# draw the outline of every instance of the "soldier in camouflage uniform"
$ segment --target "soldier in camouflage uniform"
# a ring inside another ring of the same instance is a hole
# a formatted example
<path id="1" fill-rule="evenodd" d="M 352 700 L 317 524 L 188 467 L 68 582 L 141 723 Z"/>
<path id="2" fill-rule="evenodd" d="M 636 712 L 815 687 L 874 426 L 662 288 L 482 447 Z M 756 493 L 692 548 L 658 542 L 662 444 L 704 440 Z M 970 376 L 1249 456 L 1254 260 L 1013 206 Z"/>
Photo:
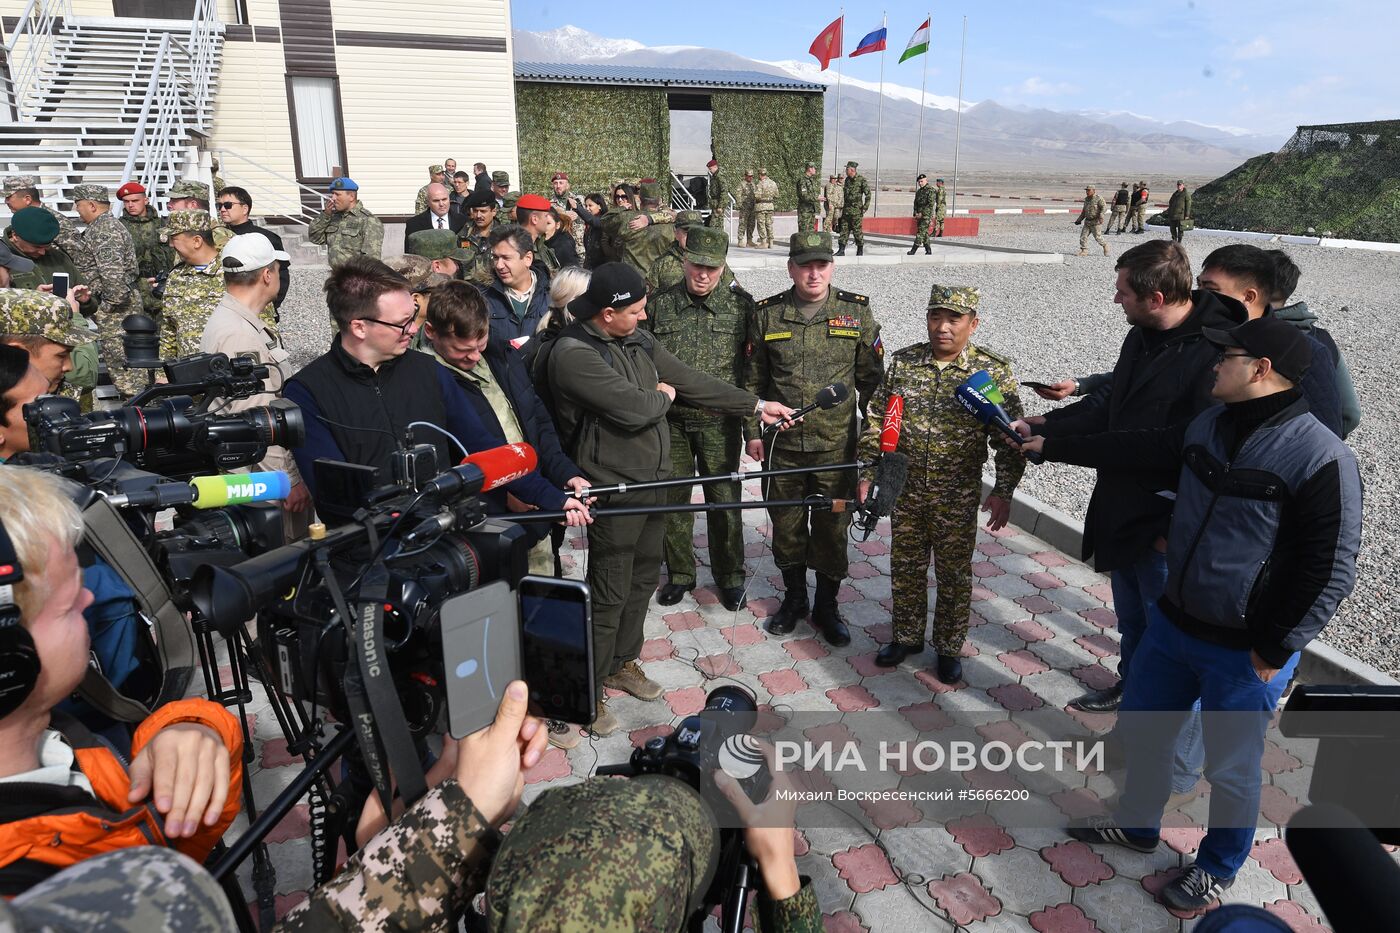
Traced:
<path id="1" fill-rule="evenodd" d="M 1103 220 L 1106 209 L 1105 201 L 1096 194 L 1096 189 L 1092 186 L 1086 186 L 1085 190 L 1086 194 L 1079 217 L 1073 222 L 1077 225 L 1082 225 L 1079 240 L 1079 256 L 1087 255 L 1086 247 L 1088 239 L 1091 235 L 1103 249 L 1104 255 L 1108 255 L 1108 244 L 1099 231 L 1099 227 Z"/>
<path id="2" fill-rule="evenodd" d="M 585 224 L 578 219 L 578 214 L 585 210 L 581 199 L 571 191 L 568 175 L 563 172 L 555 172 L 551 179 L 552 195 L 549 202 L 561 216 L 567 216 L 572 222 L 569 232 L 574 241 L 577 254 L 582 262 L 586 262 L 584 239 Z"/>
<path id="3" fill-rule="evenodd" d="M 472 192 L 464 202 L 464 208 L 469 218 L 469 224 L 459 231 L 459 243 L 485 253 L 489 253 L 489 236 L 495 227 L 496 205 L 494 199 L 487 192 Z"/>
<path id="4" fill-rule="evenodd" d="M 738 238 L 742 247 L 754 247 L 754 237 L 757 220 L 755 209 L 755 186 L 752 169 L 746 169 L 735 201 L 739 220 Z"/>
<path id="5" fill-rule="evenodd" d="M 754 209 L 757 220 L 758 244 L 761 248 L 770 249 L 773 245 L 773 214 L 779 193 L 777 183 L 770 178 L 765 168 L 760 168 L 758 181 L 754 190 Z"/>
<path id="6" fill-rule="evenodd" d="M 772 451 L 750 425 L 745 425 L 749 456 L 762 460 L 766 452 L 771 469 L 850 462 L 855 451 L 857 412 L 863 412 L 883 376 L 883 347 L 878 326 L 867 297 L 831 287 L 832 241 L 830 233 L 801 233 L 790 238 L 788 270 L 795 287 L 758 302 L 753 314 L 746 349 L 749 359 L 746 387 L 761 398 L 778 401 L 797 409 L 809 404 L 823 387 L 840 381 L 855 391 L 833 408 L 811 412 L 799 425 L 767 439 Z M 846 534 L 851 515 L 798 508 L 771 509 L 774 560 L 783 575 L 786 592 L 780 609 L 767 621 L 769 633 L 787 635 L 809 613 L 806 579 L 808 566 L 816 571 L 816 596 L 811 622 L 833 646 L 849 644 L 849 634 L 837 611 L 836 595 L 848 569 Z M 802 499 L 812 494 L 850 499 L 856 477 L 842 471 L 773 478 L 765 491 L 765 499 Z"/>
<path id="7" fill-rule="evenodd" d="M 200 340 L 206 324 L 225 293 L 221 258 L 212 241 L 212 220 L 206 211 L 181 210 L 169 214 L 161 235 L 181 258 L 168 277 L 164 294 L 160 326 L 160 352 L 163 359 L 181 358 L 199 352 Z M 275 326 L 275 317 L 268 317 L 267 323 Z"/>
<path id="8" fill-rule="evenodd" d="M 944 179 L 938 178 L 935 183 L 934 208 L 935 227 L 934 236 L 939 237 L 944 237 L 944 226 L 947 210 L 947 192 L 944 186 Z"/>
<path id="9" fill-rule="evenodd" d="M 616 210 L 605 216 L 605 230 L 611 229 L 619 251 L 619 260 L 630 264 L 643 276 L 660 257 L 667 252 L 674 240 L 675 212 L 660 206 L 661 186 L 653 180 L 639 186 L 640 210 Z"/>
<path id="10" fill-rule="evenodd" d="M 737 285 L 726 286 L 721 276 L 727 262 L 728 236 L 722 231 L 700 226 L 689 231 L 684 249 L 683 281 L 650 297 L 643 326 L 650 330 L 658 342 L 689 367 L 738 386 L 742 385 L 745 342 L 749 317 L 754 305 L 752 297 Z M 728 474 L 738 471 L 742 442 L 741 419 L 674 405 L 667 413 L 673 476 Z M 707 516 L 710 562 L 722 604 L 731 611 L 739 609 L 743 593 L 744 563 L 742 512 L 716 511 Z M 670 581 L 659 590 L 658 603 L 673 606 L 697 583 L 693 545 L 694 513 L 683 512 L 666 516 L 663 552 Z M 739 483 L 716 483 L 702 487 L 707 502 L 738 502 L 740 497 Z M 692 489 L 681 486 L 670 493 L 672 504 L 689 503 Z"/>
<path id="11" fill-rule="evenodd" d="M 154 317 L 160 313 L 161 301 L 152 291 L 155 283 L 164 279 L 176 261 L 173 251 L 160 240 L 161 218 L 149 201 L 146 189 L 138 183 L 129 182 L 118 188 L 117 195 L 125 207 L 119 219 L 126 228 L 131 237 L 138 267 L 139 279 L 138 284 L 144 312 Z"/>
<path id="12" fill-rule="evenodd" d="M 674 243 L 652 264 L 645 277 L 650 295 L 683 282 L 685 278 L 684 267 L 684 254 L 690 229 L 703 227 L 703 215 L 697 210 L 677 212 L 675 222 Z M 736 281 L 732 270 L 725 264 L 719 286 L 726 289 Z"/>
<path id="13" fill-rule="evenodd" d="M 32 206 L 43 210 L 57 221 L 60 231 L 53 241 L 72 261 L 81 272 L 85 281 L 93 280 L 96 272 L 93 257 L 83 242 L 77 227 L 71 219 L 42 203 L 38 177 L 31 175 L 6 176 L 3 182 L 4 201 L 13 214 Z"/>
<path id="14" fill-rule="evenodd" d="M 428 186 L 434 183 L 446 186 L 448 182 L 444 173 L 444 165 L 435 164 L 428 167 L 430 182 L 421 187 L 415 197 L 414 214 L 420 214 L 428 209 Z"/>
<path id="15" fill-rule="evenodd" d="M 68 252 L 57 245 L 60 227 L 50 212 L 41 207 L 26 207 L 12 216 L 10 225 L 5 231 L 6 245 L 14 252 L 30 260 L 34 268 L 26 273 L 14 272 L 11 276 L 11 287 L 37 289 L 43 286 L 51 286 L 55 273 L 66 273 L 69 278 L 69 293 L 76 298 L 83 314 L 90 316 L 96 312 L 97 302 L 86 276 L 77 266 Z"/>
<path id="16" fill-rule="evenodd" d="M 718 162 L 712 158 L 707 164 L 707 177 L 706 181 L 707 205 L 710 212 L 706 220 L 706 226 L 713 228 L 723 228 L 727 216 L 729 192 L 729 185 L 720 174 Z"/>
<path id="17" fill-rule="evenodd" d="M 844 256 L 848 240 L 854 237 L 857 249 L 857 256 L 863 255 L 864 242 L 863 218 L 871 203 L 871 190 L 866 177 L 857 173 L 858 163 L 853 160 L 846 163 L 846 178 L 843 185 L 844 191 L 839 247 L 835 255 Z"/>
<path id="18" fill-rule="evenodd" d="M 934 190 L 928 186 L 927 175 L 922 173 L 917 176 L 917 186 L 913 205 L 914 223 L 914 241 L 907 255 L 915 254 L 919 246 L 923 246 L 926 254 L 931 254 L 929 239 L 929 229 L 933 210 Z"/>
<path id="19" fill-rule="evenodd" d="M 817 166 L 812 162 L 806 162 L 803 175 L 799 177 L 797 191 L 798 232 L 814 232 L 816 228 L 816 217 L 822 194 L 820 181 L 816 177 Z"/>
<path id="20" fill-rule="evenodd" d="M 69 300 L 29 289 L 0 287 L 0 342 L 18 346 L 29 352 L 32 364 L 49 380 L 48 392 L 57 393 L 66 384 L 90 389 L 96 385 L 97 368 L 96 335 L 85 318 L 75 312 Z M 78 372 L 81 365 L 86 372 Z M 34 338 L 43 338 L 36 343 Z"/>
<path id="21" fill-rule="evenodd" d="M 169 190 L 167 206 L 170 212 L 181 210 L 202 210 L 210 213 L 214 225 L 211 229 L 214 246 L 220 250 L 235 234 L 228 226 L 223 223 L 211 209 L 210 187 L 199 180 L 186 178 L 179 181 Z M 215 190 L 221 190 L 222 181 L 216 174 L 214 178 Z"/>
<path id="22" fill-rule="evenodd" d="M 98 276 L 91 282 L 98 304 L 92 319 L 97 326 L 101 356 L 115 385 L 127 397 L 134 396 L 146 386 L 145 371 L 126 369 L 122 323 L 127 316 L 142 311 L 137 284 L 139 272 L 131 237 L 125 226 L 112 214 L 108 189 L 101 185 L 80 184 L 74 188 L 75 207 L 87 226 L 83 237 L 96 261 Z"/>
<path id="23" fill-rule="evenodd" d="M 909 458 L 908 478 L 891 517 L 894 639 L 877 654 L 876 664 L 891 668 L 923 650 L 927 615 L 929 554 L 932 549 L 937 588 L 932 642 L 937 652 L 937 677 L 949 685 L 961 680 L 960 657 L 968 628 L 971 594 L 971 562 L 977 534 L 977 515 L 989 442 L 995 451 L 996 477 L 993 491 L 981 507 L 990 513 L 989 528 L 996 530 L 1007 524 L 1013 492 L 1025 469 L 1025 457 L 998 432 L 985 427 L 967 413 L 955 397 L 955 389 L 977 371 L 986 370 L 1005 397 L 1005 408 L 1013 419 L 1021 417 L 1022 408 L 1008 360 L 968 342 L 978 326 L 979 291 L 974 287 L 933 285 L 927 312 L 928 340 L 896 352 L 872 403 L 858 449 L 862 459 L 875 459 L 880 447 L 880 433 L 890 396 L 902 396 L 904 411 L 897 451 Z M 869 474 L 861 482 L 862 499 L 869 488 Z"/>
<path id="24" fill-rule="evenodd" d="M 309 225 L 310 242 L 327 246 L 329 264 L 334 267 L 352 256 L 362 254 L 379 261 L 383 250 L 383 223 L 358 201 L 358 185 L 350 178 L 342 177 L 332 181 L 329 188 L 331 199 L 324 212 Z"/>
<path id="25" fill-rule="evenodd" d="M 825 230 L 830 233 L 839 234 L 841 227 L 840 222 L 844 204 L 844 186 L 840 177 L 833 175 L 824 189 L 824 196 L 826 204 L 826 215 Z"/>

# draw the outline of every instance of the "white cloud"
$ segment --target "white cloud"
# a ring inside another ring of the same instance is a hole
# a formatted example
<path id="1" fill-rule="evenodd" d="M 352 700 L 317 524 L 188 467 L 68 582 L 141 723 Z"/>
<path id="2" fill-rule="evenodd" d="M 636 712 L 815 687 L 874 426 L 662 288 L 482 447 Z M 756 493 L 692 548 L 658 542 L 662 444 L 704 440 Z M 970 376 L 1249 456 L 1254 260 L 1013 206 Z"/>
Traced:
<path id="1" fill-rule="evenodd" d="M 1033 76 L 1028 78 L 1019 85 L 1012 86 L 1002 89 L 1009 94 L 1019 96 L 1052 97 L 1077 93 L 1081 88 L 1066 82 L 1049 82 L 1038 76 Z"/>
<path id="2" fill-rule="evenodd" d="M 1260 36 L 1247 43 L 1234 49 L 1232 57 L 1236 60 L 1252 60 L 1264 58 L 1270 56 L 1273 51 L 1273 46 L 1267 38 Z"/>

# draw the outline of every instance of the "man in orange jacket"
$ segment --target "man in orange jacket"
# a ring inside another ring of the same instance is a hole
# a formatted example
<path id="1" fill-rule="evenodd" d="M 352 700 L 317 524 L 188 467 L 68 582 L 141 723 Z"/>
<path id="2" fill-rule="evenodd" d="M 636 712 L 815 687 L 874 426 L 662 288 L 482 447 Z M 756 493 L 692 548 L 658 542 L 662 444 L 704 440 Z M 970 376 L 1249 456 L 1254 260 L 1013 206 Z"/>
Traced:
<path id="1" fill-rule="evenodd" d="M 0 895 L 12 896 L 75 862 L 109 851 L 137 845 L 164 845 L 202 861 L 233 821 L 240 804 L 242 733 L 235 718 L 219 705 L 202 699 L 179 700 L 161 707 L 136 728 L 130 768 L 112 748 L 54 707 L 76 690 L 87 669 L 89 635 L 83 612 L 93 597 L 83 586 L 75 548 L 83 533 L 80 514 L 57 476 L 21 467 L 0 468 Z"/>

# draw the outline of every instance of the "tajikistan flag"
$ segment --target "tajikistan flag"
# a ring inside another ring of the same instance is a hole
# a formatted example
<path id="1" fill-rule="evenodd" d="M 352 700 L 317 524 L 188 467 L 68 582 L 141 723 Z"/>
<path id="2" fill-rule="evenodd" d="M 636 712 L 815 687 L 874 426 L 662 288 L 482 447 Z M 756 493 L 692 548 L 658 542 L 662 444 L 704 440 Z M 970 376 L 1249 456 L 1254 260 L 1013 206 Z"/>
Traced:
<path id="1" fill-rule="evenodd" d="M 930 20 L 926 19 L 913 35 L 899 61 L 901 63 L 908 59 L 927 52 L 929 47 Z"/>

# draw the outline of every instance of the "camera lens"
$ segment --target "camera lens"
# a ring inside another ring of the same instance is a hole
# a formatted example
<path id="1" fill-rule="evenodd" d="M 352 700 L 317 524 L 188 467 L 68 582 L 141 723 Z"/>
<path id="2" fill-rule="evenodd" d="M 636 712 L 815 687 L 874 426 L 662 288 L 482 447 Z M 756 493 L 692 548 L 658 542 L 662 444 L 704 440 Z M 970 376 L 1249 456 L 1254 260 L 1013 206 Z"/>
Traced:
<path id="1" fill-rule="evenodd" d="M 155 368 L 160 366 L 158 329 L 155 321 L 149 316 L 142 314 L 132 314 L 123 319 L 122 326 L 124 333 L 121 339 L 127 366 L 135 368 Z"/>

